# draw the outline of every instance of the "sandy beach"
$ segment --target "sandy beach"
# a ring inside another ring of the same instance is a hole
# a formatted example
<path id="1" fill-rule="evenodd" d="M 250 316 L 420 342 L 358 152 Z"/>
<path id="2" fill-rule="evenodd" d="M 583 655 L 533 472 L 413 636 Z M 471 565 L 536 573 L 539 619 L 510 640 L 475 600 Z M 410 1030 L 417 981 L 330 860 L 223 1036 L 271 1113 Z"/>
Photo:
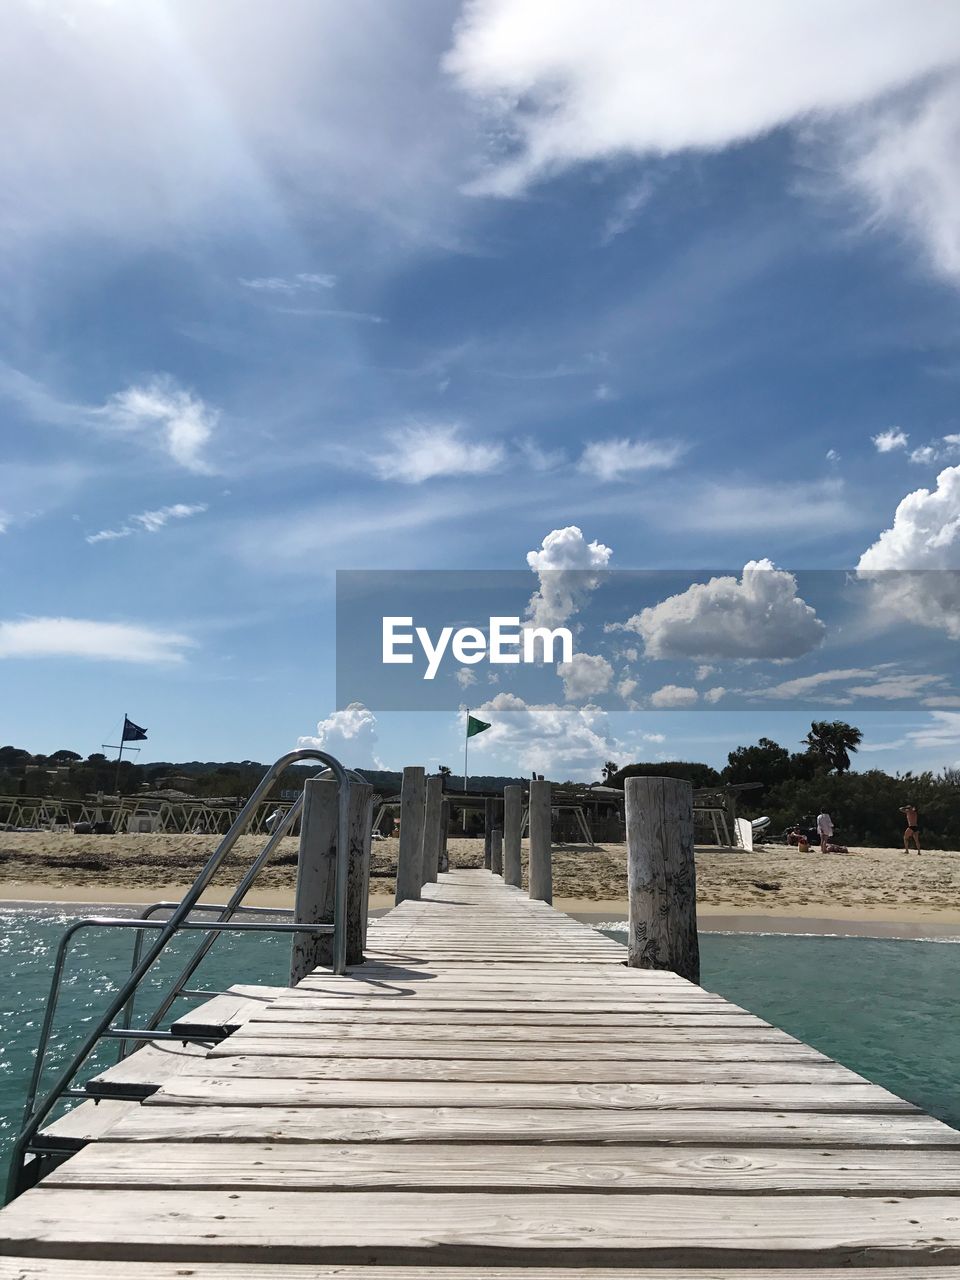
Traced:
<path id="1" fill-rule="evenodd" d="M 705 928 L 776 928 L 781 920 L 785 931 L 831 932 L 833 924 L 888 926 L 908 936 L 932 932 L 960 933 L 960 852 L 933 852 L 919 856 L 889 849 L 854 849 L 847 855 L 802 854 L 780 845 L 750 853 L 702 848 L 697 851 L 699 918 Z M 179 898 L 215 845 L 216 837 L 188 835 L 77 836 L 71 833 L 0 833 L 0 899 L 8 901 L 115 903 L 137 903 Z M 608 844 L 594 849 L 563 847 L 554 849 L 554 902 L 559 909 L 599 920 L 623 917 L 626 909 L 626 852 L 624 844 Z M 291 905 L 299 843 L 293 838 L 283 841 L 273 864 L 264 870 L 249 901 L 261 905 Z M 392 906 L 398 841 L 386 840 L 374 843 L 370 908 L 381 909 Z M 233 885 L 262 846 L 261 837 L 244 837 L 215 880 L 207 901 L 219 900 Z M 475 839 L 450 839 L 451 866 L 482 866 L 482 843 Z"/>

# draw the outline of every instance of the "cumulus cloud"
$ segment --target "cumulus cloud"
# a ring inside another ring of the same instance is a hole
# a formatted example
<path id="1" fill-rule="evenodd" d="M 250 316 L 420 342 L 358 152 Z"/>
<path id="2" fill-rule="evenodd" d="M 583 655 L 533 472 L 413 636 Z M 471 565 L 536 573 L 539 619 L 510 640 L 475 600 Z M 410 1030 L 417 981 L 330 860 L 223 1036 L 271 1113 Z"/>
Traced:
<path id="1" fill-rule="evenodd" d="M 346 767 L 359 769 L 368 768 L 381 769 L 385 767 L 376 754 L 376 747 L 378 739 L 375 715 L 362 703 L 354 702 L 318 722 L 316 735 L 298 737 L 297 748 L 314 748 L 325 751 L 341 761 Z"/>
<path id="2" fill-rule="evenodd" d="M 857 568 L 859 577 L 869 583 L 877 610 L 912 623 L 942 630 L 953 639 L 960 639 L 960 465 L 941 470 L 934 490 L 921 488 L 905 496 L 897 507 L 892 524 L 860 558 Z"/>
<path id="3" fill-rule="evenodd" d="M 220 412 L 189 391 L 182 388 L 170 377 L 163 376 L 141 385 L 133 385 L 113 395 L 100 410 L 92 411 L 106 423 L 122 431 L 156 436 L 172 459 L 187 470 L 198 473 L 208 472 L 212 469 L 202 455 L 217 425 Z"/>
<path id="4" fill-rule="evenodd" d="M 636 690 L 638 686 L 638 681 L 631 677 L 624 677 L 618 683 L 616 687 L 619 694 L 625 701 L 629 701 Z"/>
<path id="5" fill-rule="evenodd" d="M 478 679 L 474 671 L 468 667 L 460 667 L 454 675 L 460 687 L 464 689 L 477 683 Z"/>
<path id="6" fill-rule="evenodd" d="M 368 461 L 380 479 L 416 484 L 438 477 L 458 475 L 483 475 L 498 470 L 504 462 L 505 453 L 501 444 L 494 442 L 470 442 L 465 436 L 461 427 L 454 424 L 414 424 L 388 433 L 386 450 L 370 455 Z"/>
<path id="7" fill-rule="evenodd" d="M 748 562 L 740 579 L 730 576 L 716 577 L 703 584 L 692 584 L 688 589 L 634 615 L 623 626 L 641 636 L 648 658 L 688 659 L 700 662 L 724 659 L 754 660 L 758 659 L 785 660 L 799 657 L 815 648 L 822 640 L 826 629 L 812 608 L 797 595 L 797 581 L 790 572 L 776 569 L 770 560 Z"/>
<path id="8" fill-rule="evenodd" d="M 652 706 L 659 708 L 681 708 L 693 706 L 699 699 L 698 691 L 691 687 L 686 687 L 668 684 L 651 694 L 650 701 Z"/>
<path id="9" fill-rule="evenodd" d="M 886 453 L 906 448 L 908 443 L 908 435 L 898 428 L 891 428 L 872 437 L 872 441 L 877 451 L 881 453 Z"/>
<path id="10" fill-rule="evenodd" d="M 704 701 L 710 704 L 716 704 L 726 695 L 727 691 L 725 687 L 721 686 L 715 686 L 705 691 L 703 695 Z"/>
<path id="11" fill-rule="evenodd" d="M 580 701 L 607 692 L 614 674 L 611 664 L 602 656 L 576 652 L 569 663 L 559 663 L 556 670 L 563 680 L 565 700 L 570 701 Z"/>
<path id="12" fill-rule="evenodd" d="M 578 464 L 579 470 L 606 482 L 629 478 L 638 472 L 668 469 L 675 466 L 685 451 L 685 446 L 678 442 L 653 441 L 620 438 L 587 443 Z"/>
<path id="13" fill-rule="evenodd" d="M 529 704 L 515 694 L 500 692 L 493 698 L 470 712 L 491 723 L 491 729 L 474 740 L 478 748 L 496 755 L 502 768 L 526 774 L 536 772 L 557 780 L 593 781 L 599 778 L 603 761 L 617 758 L 625 745 L 613 735 L 606 712 L 592 704 L 578 707 L 554 704 Z"/>
<path id="14" fill-rule="evenodd" d="M 526 562 L 539 578 L 539 588 L 529 600 L 527 615 L 532 625 L 554 628 L 566 622 L 576 613 L 599 583 L 612 555 L 612 549 L 596 541 L 588 543 L 579 527 L 569 526 L 551 531 L 543 540 L 540 548 L 527 553 Z"/>
<path id="15" fill-rule="evenodd" d="M 698 682 L 706 680 L 715 673 L 716 669 L 714 666 L 707 664 L 701 664 L 696 669 L 695 674 L 695 678 Z"/>
<path id="16" fill-rule="evenodd" d="M 239 278 L 238 283 L 242 286 L 255 292 L 287 295 L 332 288 L 336 285 L 336 276 L 328 273 L 311 273 L 301 272 L 289 277 L 272 276 L 249 278 Z"/>
<path id="17" fill-rule="evenodd" d="M 85 541 L 90 544 L 126 538 L 137 533 L 155 533 L 165 526 L 172 520 L 181 520 L 204 512 L 208 509 L 206 504 L 185 504 L 180 503 L 130 516 L 126 522 L 117 529 L 106 529 L 85 537 Z"/>
<path id="18" fill-rule="evenodd" d="M 184 651 L 195 643 L 184 635 L 135 624 L 109 622 L 63 617 L 37 617 L 16 620 L 0 621 L 0 658 L 72 658 L 145 664 L 178 663 L 184 661 Z"/>

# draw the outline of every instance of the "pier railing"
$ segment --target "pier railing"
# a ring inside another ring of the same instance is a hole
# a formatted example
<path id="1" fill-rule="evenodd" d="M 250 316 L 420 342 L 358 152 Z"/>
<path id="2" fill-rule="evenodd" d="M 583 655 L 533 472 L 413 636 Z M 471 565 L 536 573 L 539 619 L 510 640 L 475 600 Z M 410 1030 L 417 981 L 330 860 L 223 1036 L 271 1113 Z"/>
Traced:
<path id="1" fill-rule="evenodd" d="M 74 922 L 59 943 L 21 1130 L 11 1152 L 8 1200 L 25 1188 L 27 1158 L 60 1153 L 49 1143 L 37 1143 L 40 1129 L 62 1099 L 89 1096 L 70 1086 L 100 1043 L 115 1039 L 122 1045 L 150 1041 L 199 1039 L 208 1042 L 212 1037 L 158 1029 L 177 998 L 215 994 L 192 991 L 187 984 L 219 935 L 225 931 L 264 931 L 332 936 L 331 967 L 335 974 L 345 973 L 347 953 L 347 910 L 351 782 L 364 780 L 326 752 L 310 748 L 289 752 L 275 762 L 264 776 L 188 890 L 164 921 L 151 917 L 168 904 L 156 903 L 143 918 L 95 917 Z M 246 831 L 265 796 L 286 768 L 301 761 L 316 761 L 325 766 L 316 776 L 330 775 L 337 786 L 337 839 L 332 923 L 241 921 L 232 919 L 242 909 L 242 902 L 279 842 L 299 817 L 303 804 L 303 796 L 279 819 L 261 853 L 257 856 L 226 903 L 212 907 L 198 902 L 242 834 Z M 111 999 L 38 1102 L 68 953 L 76 934 L 88 929 L 135 929 L 137 934 L 130 974 Z M 181 931 L 198 931 L 205 935 L 144 1026 L 132 1027 L 134 1004 L 142 982 L 171 941 Z M 216 910 L 215 920 L 191 919 L 195 912 Z M 150 932 L 156 935 L 147 946 L 143 941 Z"/>

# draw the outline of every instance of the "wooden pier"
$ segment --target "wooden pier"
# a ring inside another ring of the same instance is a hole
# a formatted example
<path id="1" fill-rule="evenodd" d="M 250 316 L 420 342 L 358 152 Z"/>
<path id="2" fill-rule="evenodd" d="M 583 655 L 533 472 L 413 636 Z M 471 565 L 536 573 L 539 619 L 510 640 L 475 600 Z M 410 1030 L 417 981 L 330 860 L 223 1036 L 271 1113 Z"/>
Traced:
<path id="1" fill-rule="evenodd" d="M 230 1036 L 208 1052 L 139 1051 L 121 1066 L 127 1080 L 159 1073 L 162 1087 L 141 1101 L 103 1103 L 107 1122 L 89 1127 L 89 1143 L 0 1214 L 0 1280 L 410 1280 L 485 1277 L 489 1280 L 607 1280 L 640 1270 L 652 1280 L 714 1280 L 755 1275 L 835 1277 L 853 1267 L 868 1280 L 960 1276 L 960 1133 L 749 1013 L 671 973 L 626 968 L 624 948 L 483 870 L 448 872 L 370 926 L 366 963 L 342 978 L 318 970 L 292 989 L 242 989 Z"/>

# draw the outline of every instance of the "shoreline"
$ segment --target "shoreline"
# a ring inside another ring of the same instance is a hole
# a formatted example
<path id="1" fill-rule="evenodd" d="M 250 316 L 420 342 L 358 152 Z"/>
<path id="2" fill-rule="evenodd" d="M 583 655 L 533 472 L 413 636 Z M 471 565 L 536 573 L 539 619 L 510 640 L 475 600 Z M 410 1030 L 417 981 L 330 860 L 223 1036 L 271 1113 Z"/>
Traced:
<path id="1" fill-rule="evenodd" d="M 703 903 L 697 908 L 701 933 L 772 934 L 914 940 L 960 940 L 960 909 L 877 906 L 833 908 L 827 913 L 822 906 L 794 907 L 787 912 L 761 908 L 747 909 L 732 903 Z M 137 887 L 108 887 L 63 883 L 21 882 L 4 886 L 0 910 L 34 909 L 67 911 L 76 906 L 95 912 L 149 905 L 158 901 L 180 901 L 188 886 L 184 884 Z M 626 899 L 595 899 L 559 896 L 553 900 L 556 909 L 590 925 L 627 920 Z M 264 888 L 251 893 L 244 905 L 266 907 L 293 907 L 293 889 Z M 393 906 L 393 894 L 371 893 L 370 914 L 382 914 Z M 201 903 L 218 903 L 227 895 L 214 889 L 201 897 Z"/>

